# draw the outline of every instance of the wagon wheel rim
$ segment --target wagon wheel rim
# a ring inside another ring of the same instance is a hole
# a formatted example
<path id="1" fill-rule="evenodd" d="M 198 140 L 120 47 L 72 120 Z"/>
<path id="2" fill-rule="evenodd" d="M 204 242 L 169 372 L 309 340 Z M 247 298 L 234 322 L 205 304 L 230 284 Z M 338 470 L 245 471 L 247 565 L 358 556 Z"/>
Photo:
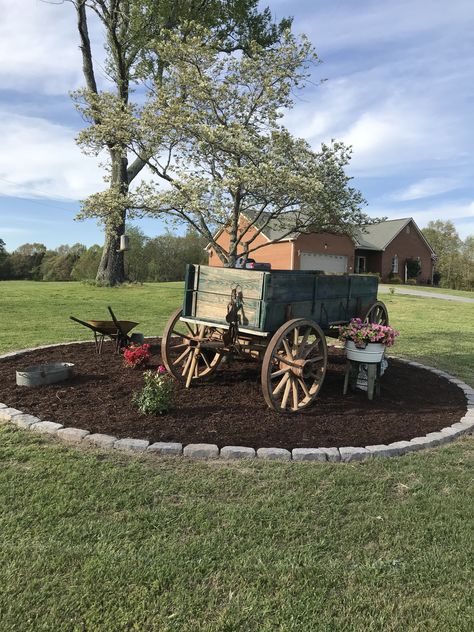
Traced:
<path id="1" fill-rule="evenodd" d="M 173 313 L 164 330 L 162 341 L 162 357 L 166 368 L 175 378 L 189 387 L 193 381 L 207 377 L 215 371 L 223 356 L 218 351 L 204 347 L 208 341 L 219 341 L 223 338 L 220 331 L 209 326 L 192 322 L 181 321 L 182 308 Z"/>
<path id="2" fill-rule="evenodd" d="M 369 308 L 363 317 L 363 321 L 367 323 L 372 323 L 387 326 L 389 323 L 388 311 L 386 305 L 381 301 L 375 301 Z"/>
<path id="3" fill-rule="evenodd" d="M 271 408 L 280 413 L 296 413 L 310 406 L 319 394 L 325 377 L 327 365 L 327 347 L 324 333 L 315 321 L 304 319 L 294 319 L 282 325 L 269 342 L 263 360 L 261 377 L 262 389 L 266 403 Z"/>

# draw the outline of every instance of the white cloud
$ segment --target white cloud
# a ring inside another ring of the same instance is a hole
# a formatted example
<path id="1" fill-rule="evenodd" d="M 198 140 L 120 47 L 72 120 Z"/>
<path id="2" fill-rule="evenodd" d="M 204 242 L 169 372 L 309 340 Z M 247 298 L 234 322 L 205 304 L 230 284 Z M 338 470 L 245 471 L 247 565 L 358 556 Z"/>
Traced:
<path id="1" fill-rule="evenodd" d="M 454 190 L 459 187 L 459 180 L 454 178 L 437 177 L 439 178 L 426 178 L 412 184 L 405 189 L 392 194 L 392 199 L 400 201 L 409 201 L 434 196 Z"/>
<path id="2" fill-rule="evenodd" d="M 35 198 L 45 198 L 71 200 L 81 199 L 105 186 L 102 177 L 102 173 L 97 160 L 83 155 L 75 144 L 74 140 L 75 130 L 42 119 L 16 115 L 9 111 L 0 110 L 0 136 L 2 140 L 2 151 L 0 155 L 0 194 L 5 196 Z"/>
<path id="3" fill-rule="evenodd" d="M 15 236 L 16 235 L 28 234 L 28 230 L 23 228 L 6 226 L 0 226 L 0 234 L 6 237 L 6 236 L 11 235 Z"/>
<path id="4" fill-rule="evenodd" d="M 470 235 L 474 235 L 474 200 L 461 200 L 438 204 L 433 204 L 421 207 L 417 206 L 389 207 L 377 206 L 372 208 L 370 214 L 374 216 L 385 216 L 389 219 L 396 219 L 402 217 L 412 217 L 420 228 L 424 228 L 430 221 L 440 219 L 444 221 L 452 221 L 455 225 L 460 236 L 463 239 Z"/>
<path id="5" fill-rule="evenodd" d="M 0 0 L 0 60 L 0 84 L 2 88 L 30 93 L 34 90 L 41 93 L 56 95 L 63 95 L 83 84 L 81 59 L 74 6 L 69 2 L 44 2 L 40 0 Z M 94 51 L 94 58 L 99 75 L 104 52 L 101 43 Z M 89 26 L 91 40 L 100 38 L 98 24 L 92 19 Z"/>
<path id="6" fill-rule="evenodd" d="M 359 2 L 355 8 L 353 0 L 340 0 L 336 3 L 325 3 L 320 11 L 314 7 L 314 0 L 310 4 L 312 16 L 305 14 L 301 20 L 293 8 L 295 3 L 288 3 L 288 13 L 295 15 L 297 25 L 309 35 L 323 53 L 340 49 L 346 47 L 365 48 L 383 43 L 395 43 L 401 40 L 407 41 L 415 36 L 424 37 L 462 30 L 468 32 L 474 21 L 474 16 L 471 0 L 458 0 L 451 2 L 448 9 L 444 0 L 397 0 L 397 2 L 382 2 L 375 0 Z M 280 3 L 280 14 L 285 16 L 285 5 Z"/>

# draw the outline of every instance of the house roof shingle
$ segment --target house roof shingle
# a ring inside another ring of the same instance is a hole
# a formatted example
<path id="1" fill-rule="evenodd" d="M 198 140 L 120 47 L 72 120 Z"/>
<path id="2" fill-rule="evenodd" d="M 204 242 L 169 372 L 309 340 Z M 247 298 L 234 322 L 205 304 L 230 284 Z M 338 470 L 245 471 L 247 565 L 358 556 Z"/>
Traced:
<path id="1" fill-rule="evenodd" d="M 412 221 L 412 218 L 401 218 L 403 219 L 388 220 L 373 224 L 363 226 L 361 231 L 356 235 L 356 247 L 361 249 L 378 250 L 376 251 L 384 250 L 388 245 L 407 224 Z"/>
<path id="2" fill-rule="evenodd" d="M 419 233 L 430 249 L 433 250 L 421 231 L 417 227 L 412 218 L 401 218 L 399 219 L 387 220 L 372 224 L 363 225 L 358 231 L 354 239 L 356 249 L 383 251 L 404 228 L 411 222 L 413 222 Z M 256 226 L 260 229 L 262 234 L 270 241 L 293 241 L 302 233 L 296 232 L 288 234 L 288 228 L 291 224 L 291 219 L 292 213 L 288 213 L 279 221 L 271 221 L 263 227 L 262 226 L 267 218 L 264 213 L 260 221 L 256 221 Z M 252 213 L 246 213 L 247 217 L 252 218 Z M 284 227 L 287 222 L 287 228 Z"/>

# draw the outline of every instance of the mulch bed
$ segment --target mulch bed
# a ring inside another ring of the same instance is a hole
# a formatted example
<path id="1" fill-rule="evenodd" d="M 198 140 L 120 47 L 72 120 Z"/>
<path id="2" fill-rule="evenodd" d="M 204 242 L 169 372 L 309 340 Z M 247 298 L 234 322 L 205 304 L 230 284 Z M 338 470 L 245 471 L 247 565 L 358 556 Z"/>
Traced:
<path id="1" fill-rule="evenodd" d="M 394 359 L 389 359 L 389 366 L 381 381 L 381 396 L 368 401 L 366 392 L 358 390 L 342 396 L 345 362 L 343 350 L 330 347 L 328 370 L 321 394 L 309 411 L 294 415 L 280 415 L 266 407 L 260 387 L 260 364 L 250 361 L 236 361 L 220 368 L 206 381 L 202 381 L 188 390 L 179 387 L 173 409 L 163 416 L 142 415 L 131 403 L 132 392 L 141 389 L 143 382 L 140 370 L 124 369 L 121 357 L 114 354 L 111 345 L 105 344 L 103 354 L 98 356 L 90 344 L 75 344 L 31 352 L 22 356 L 0 360 L 0 401 L 45 420 L 60 422 L 66 426 L 83 428 L 95 433 L 111 434 L 120 438 L 129 437 L 147 439 L 151 441 L 175 441 L 183 443 L 214 443 L 221 447 L 225 445 L 241 445 L 255 447 L 323 447 L 360 446 L 406 440 L 435 431 L 459 421 L 466 411 L 466 396 L 457 386 L 429 371 L 409 366 Z M 75 377 L 69 381 L 39 388 L 17 387 L 15 381 L 15 371 L 34 364 L 63 361 L 75 363 Z M 161 364 L 159 341 L 154 342 L 151 369 Z"/>

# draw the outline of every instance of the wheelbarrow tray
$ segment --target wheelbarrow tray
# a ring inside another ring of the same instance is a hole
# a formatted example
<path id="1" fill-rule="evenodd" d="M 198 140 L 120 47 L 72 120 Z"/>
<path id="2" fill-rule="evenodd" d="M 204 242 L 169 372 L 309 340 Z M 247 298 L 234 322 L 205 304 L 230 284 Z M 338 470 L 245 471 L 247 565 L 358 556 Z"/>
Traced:
<path id="1" fill-rule="evenodd" d="M 99 333 L 106 335 L 112 335 L 117 333 L 117 327 L 113 320 L 88 320 L 87 323 Z M 122 331 L 125 335 L 138 325 L 138 322 L 130 321 L 120 320 L 116 322 L 120 325 Z"/>

